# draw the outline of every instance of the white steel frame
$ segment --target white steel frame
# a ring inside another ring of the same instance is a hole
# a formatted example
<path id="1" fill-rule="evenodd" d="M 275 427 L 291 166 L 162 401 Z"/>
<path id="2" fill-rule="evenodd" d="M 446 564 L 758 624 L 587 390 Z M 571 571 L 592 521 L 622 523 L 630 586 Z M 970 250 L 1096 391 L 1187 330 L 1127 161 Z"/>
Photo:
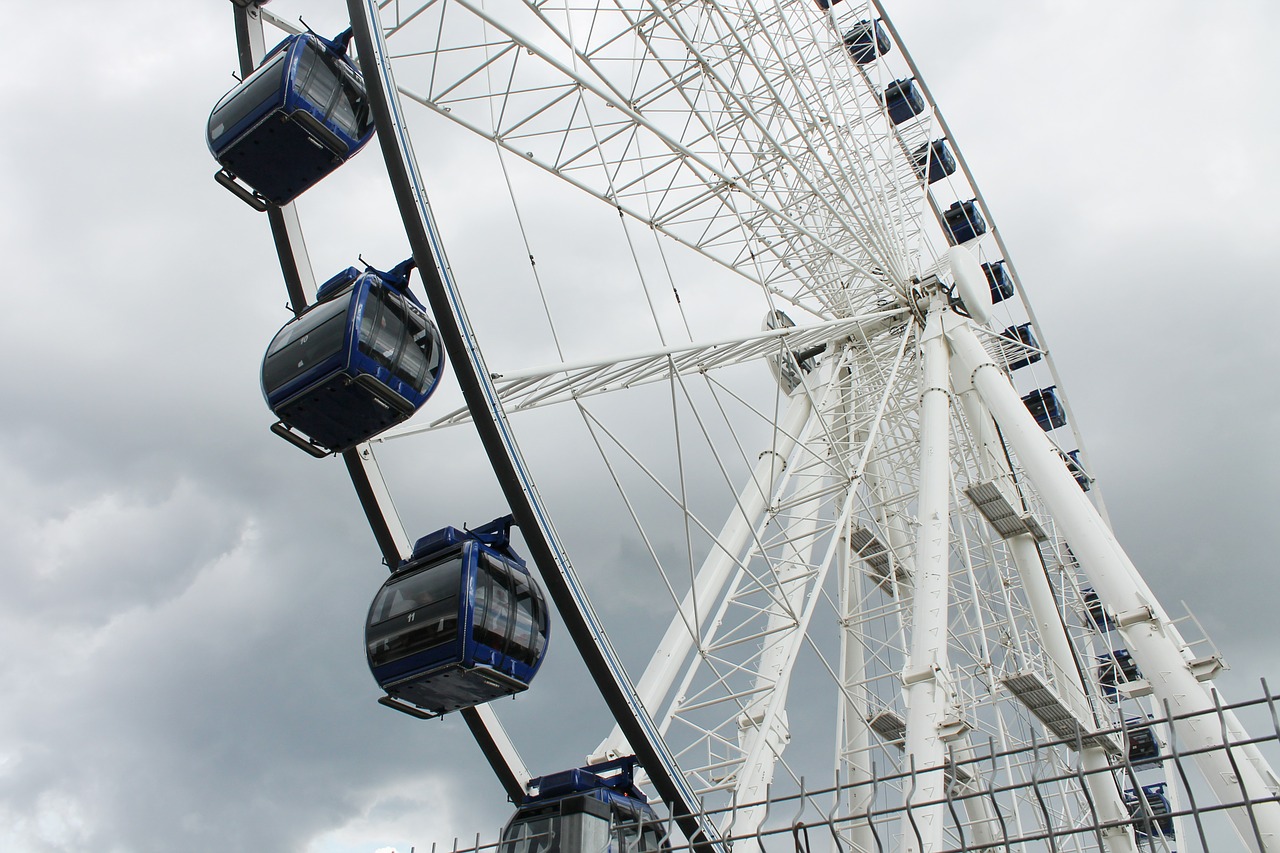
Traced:
<path id="1" fill-rule="evenodd" d="M 1047 350 L 1016 344 L 956 312 L 940 215 L 950 202 L 974 199 L 989 224 L 990 213 L 964 167 L 937 185 L 924 182 L 912 155 L 949 131 L 921 83 L 925 110 L 901 125 L 890 122 L 879 96 L 888 83 L 916 73 L 891 27 L 894 52 L 859 66 L 841 41 L 858 24 L 885 18 L 878 4 L 847 1 L 820 12 L 809 0 L 638 0 L 605 4 L 516 0 L 385 0 L 377 5 L 401 104 L 417 103 L 741 278 L 744 302 L 794 314 L 800 325 L 757 332 L 672 332 L 654 315 L 659 341 L 647 351 L 485 374 L 498 416 L 554 408 L 575 412 L 599 454 L 669 603 L 670 624 L 633 690 L 686 784 L 704 802 L 762 803 L 773 784 L 801 785 L 811 758 L 791 721 L 801 696 L 832 703 L 832 729 L 823 739 L 827 772 L 852 785 L 898 773 L 901 851 L 941 851 L 960 837 L 974 850 L 995 847 L 999 820 L 1071 829 L 1055 849 L 1137 850 L 1119 778 L 1107 769 L 1118 746 L 1110 734 L 1145 689 L 1185 718 L 1176 731 L 1185 748 L 1203 747 L 1204 782 L 1222 802 L 1267 800 L 1280 786 L 1257 748 L 1241 747 L 1242 763 L 1221 747 L 1246 735 L 1232 716 L 1228 732 L 1204 723 L 1216 699 L 1200 679 L 1211 672 L 1193 654 L 1066 465 L 1064 452 L 1080 445 L 1073 427 L 1042 429 L 1019 397 L 1057 381 Z M 659 458 L 612 416 L 610 400 L 666 387 L 677 458 Z M 1083 586 L 1092 586 L 1144 676 L 1108 699 L 1095 666 L 1111 638 L 1092 629 Z M 1038 786 L 1013 815 L 996 815 L 975 795 L 956 813 L 943 807 L 949 792 L 977 792 L 1002 780 L 1015 787 L 1073 769 L 1088 774 L 1085 788 Z M 1012 749 L 1066 731 L 1076 740 L 1043 752 L 1010 751 L 993 778 L 978 779 L 962 767 L 980 738 Z M 1238 835 L 1250 850 L 1280 850 L 1280 805 L 1231 812 Z M 884 805 L 859 796 L 838 800 L 839 840 L 860 851 L 875 849 L 867 813 Z M 759 805 L 731 810 L 724 836 L 757 830 L 768 816 Z M 459 409 L 385 438 L 412 436 L 474 419 L 476 411 Z M 966 247 L 983 262 L 1008 261 L 995 228 Z M 490 726 L 517 779 L 528 775 L 489 711 L 472 728 Z M 1035 323 L 1010 265 L 1019 298 L 999 307 L 1003 323 Z M 361 467 L 394 517 L 371 448 L 347 461 Z M 798 383 L 763 396 L 756 382 L 768 362 Z M 594 752 L 600 758 L 639 749 L 616 727 Z M 674 517 L 685 547 L 674 559 L 663 553 Z M 1039 365 L 1011 372 L 1009 363 L 1028 356 Z M 276 14 L 250 8 L 281 27 L 296 29 Z M 701 501 L 707 483 L 723 494 Z M 408 541 L 396 522 L 391 540 Z"/>

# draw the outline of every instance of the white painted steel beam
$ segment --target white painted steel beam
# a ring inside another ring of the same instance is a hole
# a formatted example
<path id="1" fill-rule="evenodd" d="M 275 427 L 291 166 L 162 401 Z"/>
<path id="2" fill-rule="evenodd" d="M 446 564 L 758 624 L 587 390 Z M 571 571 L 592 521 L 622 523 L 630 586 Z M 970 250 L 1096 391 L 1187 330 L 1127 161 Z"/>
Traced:
<path id="1" fill-rule="evenodd" d="M 1264 799 L 1275 793 L 1268 788 L 1271 769 L 1249 760 L 1232 761 L 1221 732 L 1212 695 L 1189 668 L 1190 654 L 1102 517 L 1081 490 L 1050 441 L 1029 412 L 1002 369 L 988 356 L 968 321 L 953 315 L 947 322 L 947 335 L 960 368 L 989 408 L 1003 434 L 1105 606 L 1115 614 L 1142 614 L 1120 620 L 1119 632 L 1158 699 L 1167 702 L 1172 715 L 1197 714 L 1174 724 L 1186 750 L 1208 749 L 1196 757 L 1208 784 L 1220 803 Z M 1270 801 L 1247 810 L 1239 808 L 1228 811 L 1243 844 L 1251 851 L 1280 851 L 1280 805 Z M 1243 758 L 1249 755 L 1242 747 L 1234 749 Z"/>
<path id="2" fill-rule="evenodd" d="M 859 341 L 874 337 L 903 323 L 907 308 L 894 308 L 820 323 L 766 330 L 741 336 L 584 361 L 492 373 L 493 384 L 506 410 L 513 412 L 669 380 L 677 376 L 688 376 L 784 355 L 784 348 L 793 354 L 847 339 Z M 426 425 L 405 426 L 389 431 L 377 440 L 389 440 L 470 421 L 470 413 L 465 408 L 446 414 Z"/>
<path id="3" fill-rule="evenodd" d="M 1097 728 L 1054 594 L 1043 568 L 1037 543 L 1030 534 L 1022 534 L 1007 541 L 1034 619 L 1042 645 L 1052 663 L 1054 672 L 1048 674 L 1059 686 L 1058 693 L 1076 718 L 1093 729 Z M 1132 827 L 1123 824 L 1129 816 L 1119 788 L 1110 772 L 1095 772 L 1085 776 L 1099 821 L 1112 825 L 1101 832 L 1109 853 L 1136 853 L 1137 847 Z M 1081 762 L 1086 771 L 1107 767 L 1112 759 L 1097 742 L 1084 741 Z"/>
<path id="4" fill-rule="evenodd" d="M 1045 573 L 1037 542 L 1029 532 L 1005 538 L 1024 591 L 1043 648 L 1051 664 L 1052 672 L 1043 673 L 1057 688 L 1056 692 L 1074 720 L 1088 732 L 1098 729 L 1095 716 L 1089 704 L 1066 629 L 1053 590 Z M 957 369 L 961 363 L 958 358 L 951 364 L 953 386 L 962 405 L 969 431 L 978 449 L 983 477 L 1013 478 L 987 407 L 969 381 L 970 376 Z M 1133 828 L 1123 824 L 1129 817 L 1120 791 L 1109 771 L 1087 774 L 1086 779 L 1100 821 L 1112 825 L 1102 832 L 1109 853 L 1137 853 Z M 1110 758 L 1102 747 L 1086 740 L 1083 745 L 1082 763 L 1086 770 L 1107 767 Z"/>
<path id="5" fill-rule="evenodd" d="M 949 679 L 950 517 L 951 490 L 949 354 L 940 316 L 948 309 L 940 296 L 933 296 L 923 335 L 923 381 L 920 406 L 920 467 L 914 571 L 914 589 L 909 662 L 902 676 L 907 705 L 905 744 L 906 760 L 913 771 L 914 790 L 900 829 L 904 853 L 932 853 L 943 847 L 946 746 L 942 730 L 952 708 L 946 685 Z"/>
<path id="6" fill-rule="evenodd" d="M 739 739 L 745 758 L 738 772 L 736 788 L 738 802 L 752 803 L 764 800 L 777 763 L 790 740 L 786 709 L 790 693 L 791 675 L 808 628 L 808 618 L 832 561 L 832 554 L 816 560 L 814 552 L 820 508 L 830 477 L 808 476 L 797 491 L 786 530 L 784 553 L 775 571 L 775 599 L 769 609 L 766 629 L 770 635 L 756 665 L 755 685 L 766 689 L 753 699 L 739 716 Z M 824 457 L 830 452 L 827 424 L 813 430 L 809 446 L 815 456 Z M 755 831 L 766 814 L 761 808 L 747 808 L 735 831 Z M 849 511 L 847 499 L 838 525 L 846 528 Z M 832 547 L 840 547 L 840 537 L 832 537 Z M 802 386 L 796 393 L 806 393 Z"/>

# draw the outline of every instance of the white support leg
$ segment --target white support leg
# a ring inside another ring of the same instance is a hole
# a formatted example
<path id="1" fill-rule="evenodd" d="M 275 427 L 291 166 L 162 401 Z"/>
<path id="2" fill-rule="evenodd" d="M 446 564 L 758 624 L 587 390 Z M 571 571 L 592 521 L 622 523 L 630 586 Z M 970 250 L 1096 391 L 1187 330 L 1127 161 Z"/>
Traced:
<path id="1" fill-rule="evenodd" d="M 988 797 L 978 795 L 982 789 L 975 785 L 972 779 L 965 780 L 962 775 L 953 781 L 955 796 L 964 796 L 962 803 L 968 823 L 966 827 L 967 845 L 976 853 L 1005 853 L 1000 844 L 1000 830 L 997 816 L 992 807 Z M 954 766 L 961 768 L 974 766 L 973 758 L 977 757 L 968 732 L 956 739 L 950 750 Z"/>
<path id="2" fill-rule="evenodd" d="M 751 803 L 764 801 L 778 759 L 790 741 L 786 709 L 792 669 L 806 632 L 804 616 L 808 594 L 822 573 L 815 574 L 814 546 L 820 495 L 826 485 L 826 478 L 810 477 L 800 490 L 792 521 L 787 526 L 787 543 L 784 555 L 775 568 L 775 600 L 770 607 L 766 625 L 767 639 L 757 665 L 754 686 L 757 692 L 738 717 L 740 747 L 746 757 L 739 770 L 736 789 L 738 802 Z M 735 832 L 754 832 L 766 815 L 764 808 L 754 807 L 739 811 Z M 822 449 L 824 442 L 818 441 L 815 446 Z"/>
<path id="3" fill-rule="evenodd" d="M 1077 719 L 1086 722 L 1094 719 L 1052 588 L 1045 574 L 1036 540 L 1029 533 L 1010 537 L 1005 541 L 1019 576 L 1044 652 L 1048 658 L 1052 672 L 1048 673 L 1064 702 L 1068 704 Z M 958 371 L 959 359 L 952 362 L 952 381 L 963 407 L 970 434 L 978 448 L 983 477 L 1011 476 L 1010 470 L 988 409 L 970 384 L 968 375 Z M 1110 772 L 1088 772 L 1109 766 L 1106 751 L 1095 745 L 1085 745 L 1082 751 L 1081 759 L 1090 793 L 1100 822 L 1118 825 L 1129 818 L 1121 793 Z M 1136 853 L 1137 849 L 1132 827 L 1114 825 L 1102 834 L 1108 853 Z"/>
<path id="4" fill-rule="evenodd" d="M 1120 617 L 1120 631 L 1128 648 L 1159 699 L 1166 702 L 1174 715 L 1193 714 L 1198 716 L 1174 724 L 1185 749 L 1207 749 L 1196 760 L 1219 803 L 1270 797 L 1264 776 L 1270 774 L 1244 758 L 1247 752 L 1238 746 L 1232 750 L 1239 755 L 1234 765 L 1227 754 L 1212 697 L 1188 667 L 1189 653 L 1113 535 L 1083 492 L 1000 368 L 991 359 L 966 320 L 950 316 L 946 335 L 962 368 L 989 409 L 1104 605 Z M 1252 808 L 1262 840 L 1260 845 L 1246 809 L 1232 809 L 1229 814 L 1242 841 L 1250 851 L 1280 851 L 1280 804 L 1266 803 Z"/>
<path id="5" fill-rule="evenodd" d="M 941 848 L 943 840 L 946 748 L 940 729 L 948 715 L 949 703 L 945 680 L 948 669 L 950 488 L 950 389 L 947 346 L 940 315 L 947 309 L 935 294 L 926 323 L 923 344 L 923 383 L 920 408 L 920 470 L 912 629 L 909 663 L 902 675 L 907 704 L 905 745 L 906 759 L 914 769 L 914 791 L 901 827 L 904 853 L 930 853 Z M 911 803 L 931 803 L 936 804 L 911 807 Z"/>
<path id="6" fill-rule="evenodd" d="M 859 602 L 859 578 L 853 573 L 850 535 L 852 518 L 846 520 L 840 539 L 840 611 L 842 620 L 840 669 L 842 690 L 838 718 L 839 752 L 837 756 L 836 769 L 840 784 L 849 787 L 850 799 L 841 813 L 854 818 L 840 834 L 851 843 L 854 851 L 873 850 L 874 836 L 867 821 L 857 819 L 858 815 L 866 814 L 874 802 L 870 761 L 871 749 L 871 732 L 867 722 L 868 708 L 861 683 L 865 676 L 866 652 L 861 634 L 853 627 Z"/>
<path id="7" fill-rule="evenodd" d="M 810 452 L 797 460 L 789 478 L 796 486 L 789 499 L 783 549 L 772 569 L 772 592 L 764 634 L 764 646 L 756 664 L 752 698 L 738 716 L 739 744 L 743 757 L 734 783 L 738 803 L 756 803 L 765 799 L 776 767 L 790 740 L 787 712 L 791 677 L 818 598 L 813 591 L 821 587 L 831 564 L 838 562 L 839 537 L 833 538 L 821 558 L 814 558 L 823 497 L 831 484 L 831 424 L 826 417 L 832 412 L 831 397 L 842 395 L 841 388 L 831 386 L 829 373 L 826 381 L 819 384 L 822 393 L 815 393 L 819 412 L 807 423 L 804 441 Z M 757 831 L 768 810 L 752 805 L 729 818 L 736 833 Z M 835 521 L 843 530 L 851 511 L 851 500 L 847 494 Z M 787 491 L 787 482 L 779 487 Z"/>
<path id="8" fill-rule="evenodd" d="M 1030 534 L 1023 534 L 1007 540 L 1045 651 L 1054 671 L 1050 674 L 1062 699 L 1080 721 L 1091 721 L 1095 718 L 1088 704 L 1087 697 L 1053 593 L 1040 561 L 1038 545 Z M 1113 825 L 1102 832 L 1108 853 L 1134 853 L 1138 850 L 1132 827 L 1117 824 L 1128 820 L 1129 814 L 1112 773 L 1102 769 L 1108 767 L 1110 760 L 1105 750 L 1096 745 L 1084 745 L 1080 759 L 1099 822 Z"/>
<path id="9" fill-rule="evenodd" d="M 848 801 L 838 804 L 838 813 L 850 819 L 838 833 L 843 844 L 835 844 L 838 853 L 845 844 L 855 853 L 875 850 L 875 836 L 868 821 L 857 816 L 867 814 L 874 804 L 872 748 L 873 740 L 869 723 L 870 707 L 864 685 L 868 652 L 860 629 L 864 564 L 854 560 L 853 519 L 851 514 L 841 529 L 838 567 L 841 632 L 840 665 L 841 686 L 837 719 L 838 748 L 835 765 L 836 777 L 848 795 Z M 888 545 L 889 566 L 883 583 L 893 585 L 898 576 L 907 577 L 910 573 L 910 539 L 905 522 L 898 513 L 877 518 Z M 846 426 L 863 420 L 858 414 L 869 415 L 876 402 L 857 399 L 853 390 L 867 380 L 860 373 L 875 370 L 868 353 L 863 352 L 840 380 L 846 397 L 842 404 Z M 885 497 L 885 481 L 881 474 L 883 462 L 876 454 L 869 454 L 860 479 L 871 503 L 882 508 L 892 505 Z M 845 439 L 848 453 L 864 448 L 873 435 L 873 428 L 869 425 L 850 432 Z M 897 567 L 902 559 L 907 567 L 905 572 Z M 898 593 L 908 593 L 906 584 Z M 866 408 L 862 413 L 855 411 L 861 406 Z"/>

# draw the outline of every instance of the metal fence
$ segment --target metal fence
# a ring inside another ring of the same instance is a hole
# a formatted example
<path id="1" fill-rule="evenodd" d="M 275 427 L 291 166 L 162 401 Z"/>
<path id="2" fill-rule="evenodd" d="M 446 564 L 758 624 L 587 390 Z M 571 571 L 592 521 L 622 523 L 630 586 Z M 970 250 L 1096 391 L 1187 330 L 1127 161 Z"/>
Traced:
<path id="1" fill-rule="evenodd" d="M 977 853 L 981 851 L 1109 851 L 1107 836 L 1128 825 L 1142 853 L 1219 853 L 1232 850 L 1275 849 L 1280 840 L 1263 838 L 1254 811 L 1264 804 L 1280 802 L 1280 786 L 1245 794 L 1234 802 L 1217 802 L 1209 794 L 1195 762 L 1196 757 L 1217 750 L 1225 751 L 1232 767 L 1261 760 L 1274 766 L 1280 758 L 1280 699 L 1262 682 L 1263 697 L 1218 707 L 1196 717 L 1217 727 L 1229 745 L 1203 749 L 1180 743 L 1173 723 L 1193 716 L 1157 715 L 1101 732 L 1121 747 L 1106 765 L 1085 770 L 1078 759 L 1083 744 L 1051 739 L 1016 749 L 999 750 L 993 741 L 947 760 L 946 798 L 930 801 L 913 799 L 918 775 L 938 768 L 910 769 L 878 776 L 874 765 L 866 778 L 852 784 L 839 781 L 810 789 L 800 780 L 799 790 L 753 803 L 737 803 L 703 812 L 711 824 L 720 828 L 719 849 L 748 853 L 892 853 L 904 849 L 903 839 L 914 833 L 918 850 L 921 845 L 915 813 L 942 804 L 948 821 L 946 845 L 930 853 Z M 1128 818 L 1107 821 L 1101 818 L 1090 794 L 1089 776 L 1108 773 L 1124 796 Z M 431 844 L 431 853 L 480 853 L 497 850 L 501 842 L 482 843 L 478 835 L 470 846 Z M 669 819 L 661 826 L 670 852 L 708 849 L 685 840 Z M 526 845 L 502 853 L 606 853 L 602 851 L 561 851 L 554 843 Z M 1236 716 L 1247 717 L 1257 735 L 1229 737 Z M 979 828 L 973 814 L 985 815 Z M 864 804 L 856 812 L 849 804 Z"/>

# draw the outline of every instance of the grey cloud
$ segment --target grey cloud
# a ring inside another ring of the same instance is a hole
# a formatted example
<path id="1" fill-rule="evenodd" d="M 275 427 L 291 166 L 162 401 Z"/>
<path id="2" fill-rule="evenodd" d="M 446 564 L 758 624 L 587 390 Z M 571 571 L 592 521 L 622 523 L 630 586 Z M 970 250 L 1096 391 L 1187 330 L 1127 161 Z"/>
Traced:
<path id="1" fill-rule="evenodd" d="M 0 709 L 0 846 L 15 850 L 369 850 L 494 830 L 507 813 L 502 795 L 458 719 L 424 725 L 380 708 L 360 650 L 365 606 L 385 573 L 339 462 L 310 460 L 265 432 L 271 419 L 257 392 L 260 352 L 288 314 L 264 221 L 213 184 L 202 132 L 209 107 L 232 83 L 230 4 L 146 3 L 127 12 L 85 2 L 19 8 L 8 45 L 14 67 L 2 103 L 22 123 L 0 139 L 0 243 L 8 264 L 0 330 L 8 369 L 0 374 L 0 560 L 5 578 L 0 623 L 6 691 Z M 1189 599 L 1236 667 L 1241 691 L 1274 662 L 1252 650 L 1273 639 L 1276 452 L 1275 339 L 1267 320 L 1275 269 L 1275 171 L 1261 167 L 1277 127 L 1270 96 L 1279 75 L 1269 50 L 1278 14 L 1261 2 L 1205 13 L 1202 4 L 1087 4 L 1064 10 L 1006 2 L 985 9 L 908 3 L 890 9 L 955 129 L 1006 234 L 1056 354 L 1120 535 L 1163 596 Z M 411 536 L 447 523 L 483 522 L 501 510 L 495 486 L 461 461 L 475 438 L 463 428 L 379 450 Z M 431 166 L 452 257 L 479 299 L 505 299 L 509 281 L 528 282 L 524 247 L 487 244 L 487 221 L 511 215 L 500 184 L 492 207 L 468 204 L 468 138 L 444 129 L 416 141 Z M 372 148 L 302 205 L 318 276 L 365 258 L 376 264 L 407 255 Z M 498 708 L 536 768 L 594 747 L 602 711 L 578 662 L 558 653 L 518 708 Z M 625 245 L 578 241 L 566 218 L 530 223 L 540 270 L 583 296 L 558 311 L 582 313 L 584 348 L 607 327 L 586 309 Z M 646 559 L 605 528 L 589 530 L 595 499 L 548 483 L 552 499 L 592 545 L 591 582 L 626 589 L 626 568 Z M 481 330 L 496 369 L 551 360 L 532 292 Z M 599 602 L 608 617 L 642 606 L 653 590 L 631 589 L 626 599 Z M 641 664 L 654 627 L 635 625 L 623 653 Z M 312 24 L 340 29 L 341 14 L 324 8 Z M 567 451 L 532 447 L 563 467 Z M 583 229 L 609 209 L 581 212 Z"/>

